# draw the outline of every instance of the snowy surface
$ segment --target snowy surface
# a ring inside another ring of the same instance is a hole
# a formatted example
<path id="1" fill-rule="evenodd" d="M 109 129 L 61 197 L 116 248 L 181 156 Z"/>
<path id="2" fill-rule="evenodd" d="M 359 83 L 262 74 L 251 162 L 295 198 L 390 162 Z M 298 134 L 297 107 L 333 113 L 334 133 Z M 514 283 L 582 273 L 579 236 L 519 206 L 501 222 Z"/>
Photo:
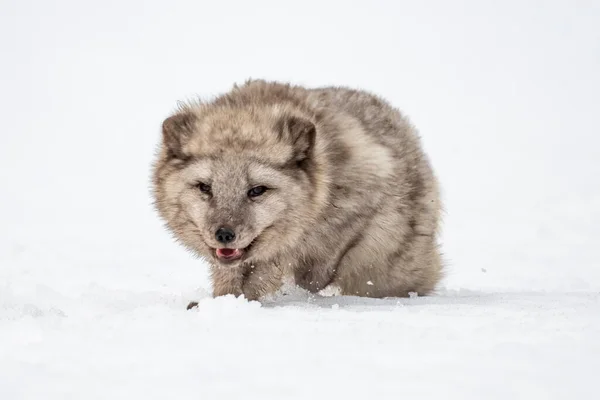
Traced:
<path id="1" fill-rule="evenodd" d="M 234 298 L 202 299 L 197 311 L 185 312 L 185 303 L 178 294 L 116 290 L 100 286 L 89 286 L 81 294 L 66 296 L 41 287 L 33 297 L 3 297 L 3 319 L 0 326 L 0 341 L 5 345 L 1 360 L 2 398 L 78 398 L 94 399 L 121 398 L 237 398 L 243 395 L 252 398 L 355 398 L 483 398 L 512 399 L 589 398 L 600 367 L 599 321 L 600 305 L 597 294 L 475 293 L 447 293 L 438 297 L 394 300 L 368 300 L 352 298 L 310 298 L 300 295 L 263 305 Z M 44 304 L 36 305 L 43 298 Z"/>
<path id="2" fill-rule="evenodd" d="M 0 5 L 0 55 L 2 127 L 0 134 L 0 399 L 74 399 L 353 398 L 560 399 L 597 397 L 597 374 L 600 369 L 600 169 L 600 74 L 600 4 L 596 1 L 518 1 L 330 2 L 76 1 L 7 0 Z M 171 241 L 150 205 L 148 173 L 163 118 L 185 97 L 214 95 L 249 77 L 285 80 L 308 85 L 347 85 L 374 90 L 405 111 L 420 130 L 443 187 L 446 209 L 442 244 L 449 271 L 436 297 L 380 300 L 309 296 L 298 289 L 263 304 L 232 298 L 210 299 L 206 267 Z M 184 311 L 188 300 L 201 300 L 198 310 Z"/>

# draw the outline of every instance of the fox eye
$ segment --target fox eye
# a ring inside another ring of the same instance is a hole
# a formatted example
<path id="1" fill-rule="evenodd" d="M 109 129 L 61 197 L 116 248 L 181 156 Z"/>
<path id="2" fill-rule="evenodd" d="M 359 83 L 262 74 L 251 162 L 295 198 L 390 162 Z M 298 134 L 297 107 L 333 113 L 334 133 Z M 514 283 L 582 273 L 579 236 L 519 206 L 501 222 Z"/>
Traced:
<path id="1" fill-rule="evenodd" d="M 253 198 L 258 197 L 264 194 L 268 189 L 267 187 L 263 186 L 258 186 L 254 187 L 248 191 L 248 197 Z"/>
<path id="2" fill-rule="evenodd" d="M 196 185 L 196 186 L 200 191 L 201 192 L 205 194 L 211 194 L 211 186 L 202 182 L 201 182 Z"/>

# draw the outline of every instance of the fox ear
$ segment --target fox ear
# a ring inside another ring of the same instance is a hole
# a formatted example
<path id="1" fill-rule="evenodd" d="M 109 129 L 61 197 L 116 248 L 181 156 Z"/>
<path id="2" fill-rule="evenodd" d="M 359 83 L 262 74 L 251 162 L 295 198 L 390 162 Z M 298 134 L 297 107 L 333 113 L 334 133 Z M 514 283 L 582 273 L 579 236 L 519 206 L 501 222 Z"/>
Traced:
<path id="1" fill-rule="evenodd" d="M 283 140 L 292 143 L 294 150 L 294 159 L 297 163 L 301 163 L 311 157 L 316 135 L 316 126 L 310 120 L 293 116 L 289 117 L 286 117 L 280 121 L 280 134 Z"/>
<path id="2" fill-rule="evenodd" d="M 183 159 L 187 158 L 187 156 L 183 150 L 183 148 L 193 133 L 196 119 L 193 113 L 185 112 L 178 113 L 164 120 L 162 127 L 163 141 L 171 156 L 176 158 Z"/>

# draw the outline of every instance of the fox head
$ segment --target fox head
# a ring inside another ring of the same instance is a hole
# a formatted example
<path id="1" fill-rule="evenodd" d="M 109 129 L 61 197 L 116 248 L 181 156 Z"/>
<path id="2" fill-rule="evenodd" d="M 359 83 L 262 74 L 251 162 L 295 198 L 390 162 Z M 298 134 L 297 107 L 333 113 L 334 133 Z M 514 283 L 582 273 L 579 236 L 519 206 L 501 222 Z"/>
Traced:
<path id="1" fill-rule="evenodd" d="M 298 239 L 314 214 L 316 206 L 324 196 L 323 180 L 317 159 L 316 139 L 318 128 L 312 117 L 296 110 L 279 105 L 243 107 L 196 105 L 184 107 L 163 122 L 161 151 L 154 170 L 154 191 L 157 209 L 175 236 L 189 248 L 215 263 L 232 264 L 270 258 Z"/>

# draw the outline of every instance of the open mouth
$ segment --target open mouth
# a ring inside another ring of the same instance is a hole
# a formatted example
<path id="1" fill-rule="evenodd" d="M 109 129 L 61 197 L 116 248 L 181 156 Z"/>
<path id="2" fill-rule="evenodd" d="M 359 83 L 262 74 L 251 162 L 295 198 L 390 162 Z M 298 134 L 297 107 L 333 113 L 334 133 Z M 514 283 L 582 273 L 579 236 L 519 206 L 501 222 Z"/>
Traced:
<path id="1" fill-rule="evenodd" d="M 229 261 L 237 260 L 243 256 L 244 251 L 245 250 L 241 249 L 220 248 L 215 250 L 215 251 L 217 258 L 224 260 Z"/>
<path id="2" fill-rule="evenodd" d="M 242 249 L 220 248 L 214 249 L 216 257 L 223 262 L 232 262 L 241 259 L 248 251 L 251 246 Z"/>

